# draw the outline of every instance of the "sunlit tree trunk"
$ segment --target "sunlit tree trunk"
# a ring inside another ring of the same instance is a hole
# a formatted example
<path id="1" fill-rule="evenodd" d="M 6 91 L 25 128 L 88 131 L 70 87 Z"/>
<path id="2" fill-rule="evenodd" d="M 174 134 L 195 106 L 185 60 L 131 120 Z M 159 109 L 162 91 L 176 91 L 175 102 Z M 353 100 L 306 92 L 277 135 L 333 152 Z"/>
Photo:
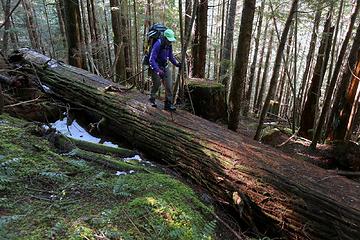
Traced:
<path id="1" fill-rule="evenodd" d="M 245 95 L 246 77 L 249 55 L 253 22 L 255 10 L 255 0 L 244 0 L 243 4 L 243 8 L 237 49 L 234 70 L 229 94 L 228 113 L 228 128 L 231 130 L 236 131 L 238 127 L 240 111 Z"/>
<path id="2" fill-rule="evenodd" d="M 360 79 L 360 26 L 359 24 L 357 31 L 350 53 L 347 66 L 344 70 L 340 81 L 340 85 L 338 91 L 339 99 L 334 116 L 333 120 L 334 124 L 333 130 L 330 135 L 330 140 L 344 140 L 347 131 L 352 108 L 355 100 L 356 93 Z"/>
<path id="3" fill-rule="evenodd" d="M 324 104 L 319 120 L 313 140 L 311 146 L 314 148 L 320 136 L 321 131 L 324 123 L 327 112 L 329 108 L 331 99 L 335 85 L 336 84 L 346 51 L 352 32 L 359 10 L 360 5 L 360 1 L 357 0 L 357 3 L 353 11 L 346 35 L 341 47 L 337 62 L 335 66 L 333 74 L 327 92 L 326 98 L 324 102 L 329 104 Z M 339 101 L 340 97 L 346 90 L 348 84 L 349 78 L 347 79 L 343 77 L 341 80 L 338 92 L 336 95 L 334 102 L 333 107 L 329 115 L 328 127 L 326 133 L 328 135 L 332 135 L 329 127 L 330 127 L 333 120 L 334 113 L 336 113 L 339 108 Z M 356 37 L 353 44 L 349 58 L 348 66 L 354 68 L 356 63 L 356 52 L 360 45 L 360 30 L 358 29 Z"/>

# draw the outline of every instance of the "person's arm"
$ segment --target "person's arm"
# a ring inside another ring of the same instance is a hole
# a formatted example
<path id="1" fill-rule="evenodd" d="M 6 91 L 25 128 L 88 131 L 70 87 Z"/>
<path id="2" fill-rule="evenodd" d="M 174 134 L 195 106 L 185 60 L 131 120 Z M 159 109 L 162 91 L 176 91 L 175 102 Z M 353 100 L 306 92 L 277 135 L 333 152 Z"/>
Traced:
<path id="1" fill-rule="evenodd" d="M 173 54 L 172 46 L 171 44 L 169 52 L 169 56 L 167 57 L 169 57 L 169 61 L 177 67 L 180 67 L 180 63 L 176 60 Z"/>
<path id="2" fill-rule="evenodd" d="M 158 73 L 160 69 L 159 66 L 156 61 L 158 57 L 158 55 L 160 50 L 161 42 L 160 40 L 157 40 L 154 44 L 151 51 L 150 58 L 149 60 L 151 69 L 156 73 Z"/>

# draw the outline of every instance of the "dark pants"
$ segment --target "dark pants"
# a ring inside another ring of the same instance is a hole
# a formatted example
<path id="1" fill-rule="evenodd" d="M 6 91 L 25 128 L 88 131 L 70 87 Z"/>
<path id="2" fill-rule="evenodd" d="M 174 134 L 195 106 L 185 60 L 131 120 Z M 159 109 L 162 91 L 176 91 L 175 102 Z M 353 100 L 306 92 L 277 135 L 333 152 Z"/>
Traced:
<path id="1" fill-rule="evenodd" d="M 160 78 L 158 74 L 151 70 L 152 85 L 151 90 L 150 97 L 155 99 L 157 93 L 161 85 L 161 83 L 162 81 L 165 89 L 165 101 L 172 103 L 173 93 L 173 84 L 172 80 L 171 71 L 169 67 L 168 66 L 164 68 L 161 69 L 164 71 L 164 75 L 163 79 Z"/>

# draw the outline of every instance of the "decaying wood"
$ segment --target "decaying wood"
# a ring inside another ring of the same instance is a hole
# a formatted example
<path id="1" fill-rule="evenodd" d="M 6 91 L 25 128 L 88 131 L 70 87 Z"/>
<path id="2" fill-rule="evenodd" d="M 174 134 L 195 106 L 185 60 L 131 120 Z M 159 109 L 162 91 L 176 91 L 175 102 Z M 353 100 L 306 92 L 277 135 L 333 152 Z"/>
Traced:
<path id="1" fill-rule="evenodd" d="M 248 222 L 253 229 L 269 236 L 282 236 L 289 239 L 360 239 L 360 184 L 339 176 L 332 179 L 327 171 L 292 157 L 210 122 L 183 111 L 174 112 L 173 120 L 170 113 L 154 108 L 147 104 L 147 97 L 135 91 L 130 91 L 123 93 L 107 93 L 103 91 L 111 82 L 82 70 L 54 61 L 42 55 L 27 49 L 22 49 L 10 59 L 21 64 L 31 72 L 35 72 L 30 63 L 36 67 L 36 72 L 43 83 L 49 86 L 57 97 L 99 114 L 113 122 L 117 134 L 132 142 L 136 148 L 153 157 L 169 163 L 204 187 L 217 199 L 232 205 L 244 221 Z M 235 203 L 233 196 L 238 196 Z"/>

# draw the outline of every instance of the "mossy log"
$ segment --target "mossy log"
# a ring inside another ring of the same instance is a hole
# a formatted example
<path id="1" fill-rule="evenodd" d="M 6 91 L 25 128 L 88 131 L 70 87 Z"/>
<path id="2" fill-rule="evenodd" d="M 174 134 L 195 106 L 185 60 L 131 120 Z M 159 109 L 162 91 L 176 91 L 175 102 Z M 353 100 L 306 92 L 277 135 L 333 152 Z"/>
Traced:
<path id="1" fill-rule="evenodd" d="M 145 171 L 145 168 L 142 166 L 129 163 L 125 162 L 124 160 L 120 160 L 114 159 L 114 158 L 107 155 L 100 154 L 87 151 L 78 148 L 74 148 L 69 154 L 85 160 L 88 161 L 92 162 L 117 170 L 125 171 L 132 170 L 141 171 Z"/>
<path id="2" fill-rule="evenodd" d="M 227 120 L 226 101 L 226 91 L 224 85 L 218 82 L 201 79 L 192 78 L 187 80 L 188 88 L 194 108 L 195 114 L 201 117 L 212 121 L 223 120 Z M 186 95 L 187 99 L 189 96 L 187 93 Z"/>
<path id="3" fill-rule="evenodd" d="M 103 154 L 115 156 L 124 158 L 129 157 L 131 157 L 137 154 L 136 151 L 131 150 L 129 149 L 118 147 L 113 147 L 101 144 L 94 143 L 77 139 L 72 138 L 63 136 L 64 135 L 58 135 L 57 138 L 57 144 L 58 144 L 60 148 L 68 148 L 65 146 L 70 146 L 70 148 L 78 148 L 86 151 Z"/>
<path id="4" fill-rule="evenodd" d="M 277 150 L 259 143 L 218 125 L 183 111 L 178 111 L 173 114 L 147 105 L 147 97 L 135 91 L 122 91 L 120 86 L 86 71 L 52 60 L 45 56 L 27 49 L 21 49 L 11 57 L 11 61 L 20 64 L 30 72 L 36 72 L 43 84 L 48 85 L 56 96 L 66 101 L 102 115 L 116 124 L 118 134 L 132 142 L 141 151 L 164 161 L 193 179 L 205 188 L 218 200 L 232 205 L 241 219 L 252 225 L 253 229 L 269 236 L 281 236 L 288 239 L 360 239 L 360 184 L 328 172 L 322 169 L 291 157 Z M 119 92 L 107 92 L 103 90 L 110 85 L 118 86 Z"/>

